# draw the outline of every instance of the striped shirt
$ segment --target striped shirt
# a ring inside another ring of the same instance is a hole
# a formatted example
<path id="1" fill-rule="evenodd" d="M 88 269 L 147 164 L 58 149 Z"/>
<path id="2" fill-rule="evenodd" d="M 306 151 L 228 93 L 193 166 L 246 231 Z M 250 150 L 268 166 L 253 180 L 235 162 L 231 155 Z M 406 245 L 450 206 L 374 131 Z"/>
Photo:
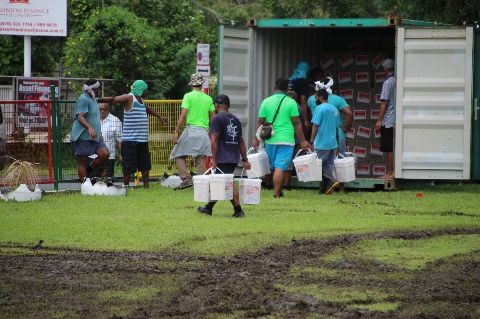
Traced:
<path id="1" fill-rule="evenodd" d="M 128 111 L 124 112 L 123 134 L 122 141 L 148 142 L 148 119 L 145 104 L 140 104 L 132 93 L 129 94 L 133 96 L 133 103 L 132 108 Z"/>
<path id="2" fill-rule="evenodd" d="M 382 121 L 382 125 L 386 128 L 390 128 L 395 126 L 395 77 L 391 74 L 389 74 L 384 82 L 382 87 L 382 91 L 380 99 L 382 101 L 388 101 L 388 103 L 383 120 Z"/>

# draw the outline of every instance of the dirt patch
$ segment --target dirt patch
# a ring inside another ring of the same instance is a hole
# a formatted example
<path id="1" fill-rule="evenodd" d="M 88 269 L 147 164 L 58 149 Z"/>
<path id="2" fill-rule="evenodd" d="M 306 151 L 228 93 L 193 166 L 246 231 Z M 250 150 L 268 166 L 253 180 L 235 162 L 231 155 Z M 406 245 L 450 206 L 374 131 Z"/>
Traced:
<path id="1" fill-rule="evenodd" d="M 451 234 L 480 234 L 480 230 L 455 229 L 451 230 L 424 232 L 395 232 L 339 237 L 323 241 L 309 240 L 293 241 L 287 245 L 266 248 L 253 254 L 244 254 L 229 258 L 212 258 L 189 255 L 175 255 L 159 253 L 111 253 L 54 249 L 33 251 L 29 248 L 16 245 L 0 246 L 0 317 L 11 318 L 25 317 L 48 318 L 60 317 L 97 318 L 209 318 L 221 316 L 232 318 L 250 318 L 267 317 L 292 318 L 478 318 L 480 314 L 480 253 L 478 252 L 439 260 L 420 270 L 406 270 L 365 258 L 357 258 L 331 261 L 321 258 L 334 250 L 348 247 L 362 240 L 391 238 L 418 239 Z"/>

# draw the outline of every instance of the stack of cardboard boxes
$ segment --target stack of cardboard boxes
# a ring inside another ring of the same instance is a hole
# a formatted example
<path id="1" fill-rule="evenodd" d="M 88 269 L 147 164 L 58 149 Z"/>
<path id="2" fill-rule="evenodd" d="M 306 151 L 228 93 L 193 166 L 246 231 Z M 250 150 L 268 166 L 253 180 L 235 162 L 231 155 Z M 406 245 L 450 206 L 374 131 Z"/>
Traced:
<path id="1" fill-rule="evenodd" d="M 353 111 L 353 123 L 351 131 L 346 134 L 347 151 L 354 153 L 357 158 L 356 177 L 378 177 L 384 175 L 386 171 L 386 155 L 380 151 L 380 130 L 375 130 L 375 124 L 379 116 L 381 91 L 385 75 L 383 71 L 382 64 L 387 54 L 380 52 L 343 52 L 345 53 L 326 54 L 320 58 L 320 64 L 326 76 L 330 76 L 336 81 L 332 90 L 347 101 Z"/>

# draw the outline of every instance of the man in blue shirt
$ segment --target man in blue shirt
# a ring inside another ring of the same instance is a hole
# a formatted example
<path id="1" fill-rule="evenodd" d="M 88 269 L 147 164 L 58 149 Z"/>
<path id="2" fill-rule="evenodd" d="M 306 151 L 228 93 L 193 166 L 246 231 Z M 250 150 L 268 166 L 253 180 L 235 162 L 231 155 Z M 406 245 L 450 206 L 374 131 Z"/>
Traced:
<path id="1" fill-rule="evenodd" d="M 336 154 L 336 150 L 338 147 L 338 132 L 337 128 L 340 121 L 339 111 L 331 104 L 327 103 L 328 93 L 325 88 L 317 91 L 317 102 L 319 105 L 315 109 L 312 120 L 312 131 L 310 143 L 314 143 L 314 148 L 317 154 L 318 158 L 322 159 L 322 174 L 325 180 L 326 190 L 325 194 L 328 195 L 330 194 L 339 187 L 339 182 L 333 177 L 334 161 Z"/>
<path id="2" fill-rule="evenodd" d="M 100 114 L 95 95 L 100 87 L 100 83 L 93 79 L 89 79 L 83 86 L 83 92 L 76 101 L 74 119 L 71 134 L 71 143 L 74 154 L 77 159 L 78 175 L 81 183 L 88 177 L 92 177 L 91 173 L 105 161 L 109 158 L 109 153 L 105 143 L 103 141 L 100 120 Z M 98 155 L 93 162 L 89 165 L 89 156 L 94 154 Z"/>

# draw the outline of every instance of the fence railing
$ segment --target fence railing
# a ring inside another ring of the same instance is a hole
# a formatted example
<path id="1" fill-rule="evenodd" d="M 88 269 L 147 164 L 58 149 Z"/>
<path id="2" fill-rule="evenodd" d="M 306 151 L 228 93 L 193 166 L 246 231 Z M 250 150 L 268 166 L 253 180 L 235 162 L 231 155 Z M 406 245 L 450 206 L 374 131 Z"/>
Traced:
<path id="1" fill-rule="evenodd" d="M 3 121 L 0 125 L 0 156 L 6 156 L 8 165 L 12 158 L 38 163 L 40 183 L 54 183 L 54 188 L 58 190 L 58 184 L 62 182 L 70 182 L 78 180 L 76 159 L 71 150 L 70 143 L 70 133 L 73 122 L 73 117 L 75 105 L 75 100 L 55 100 L 55 93 L 51 91 L 53 99 L 46 101 L 37 100 L 27 101 L 0 101 L 0 106 L 3 116 Z M 155 117 L 149 117 L 149 146 L 152 162 L 151 178 L 161 176 L 166 172 L 170 174 L 176 172 L 174 161 L 169 159 L 170 153 L 174 146 L 171 137 L 181 111 L 181 100 L 145 100 L 146 105 L 168 118 L 167 125 L 162 125 Z M 114 177 L 119 179 L 122 175 L 121 166 L 115 166 Z M 118 110 L 111 113 L 123 119 L 123 110 Z M 194 167 L 192 159 L 188 163 L 190 167 Z M 3 144 L 6 154 L 1 154 Z"/>

